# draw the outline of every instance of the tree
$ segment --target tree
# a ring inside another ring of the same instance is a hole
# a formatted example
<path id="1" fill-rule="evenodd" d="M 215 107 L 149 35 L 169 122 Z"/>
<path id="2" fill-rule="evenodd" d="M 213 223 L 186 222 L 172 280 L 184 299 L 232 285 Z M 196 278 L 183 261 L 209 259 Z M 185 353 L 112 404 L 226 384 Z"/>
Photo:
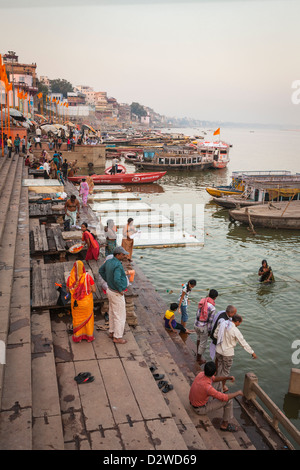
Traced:
<path id="1" fill-rule="evenodd" d="M 63 94 L 64 98 L 67 98 L 67 93 L 73 91 L 73 86 L 71 83 L 64 79 L 53 79 L 55 80 L 50 80 L 50 85 L 52 94 L 53 93 L 59 93 Z"/>
<path id="2" fill-rule="evenodd" d="M 137 115 L 140 119 L 143 116 L 147 116 L 147 112 L 144 108 L 143 106 L 136 102 L 134 102 L 130 105 L 131 109 L 131 113 Z"/>

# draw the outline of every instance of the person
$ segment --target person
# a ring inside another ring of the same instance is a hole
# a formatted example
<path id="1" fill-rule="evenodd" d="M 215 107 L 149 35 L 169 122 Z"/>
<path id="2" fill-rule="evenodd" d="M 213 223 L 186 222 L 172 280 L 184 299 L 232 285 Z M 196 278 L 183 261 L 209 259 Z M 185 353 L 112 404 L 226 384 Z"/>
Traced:
<path id="1" fill-rule="evenodd" d="M 259 281 L 263 283 L 271 283 L 275 281 L 274 274 L 273 276 L 272 268 L 269 266 L 268 265 L 267 260 L 262 260 L 262 264 L 258 272 L 258 276 L 260 276 L 260 277 Z"/>
<path id="2" fill-rule="evenodd" d="M 93 296 L 93 292 L 95 292 L 95 284 L 93 279 L 86 271 L 82 261 L 78 260 L 74 264 L 70 274 L 67 280 L 67 291 L 71 293 L 71 309 L 73 324 L 73 334 L 72 338 L 74 342 L 80 342 L 84 339 L 90 342 L 94 340 L 94 314 L 93 310 L 94 306 Z"/>
<path id="3" fill-rule="evenodd" d="M 89 187 L 89 194 L 93 194 L 94 184 L 93 178 L 91 176 L 87 176 L 86 181 Z"/>
<path id="4" fill-rule="evenodd" d="M 20 139 L 19 134 L 17 134 L 14 140 L 15 153 L 19 154 L 20 148 Z"/>
<path id="5" fill-rule="evenodd" d="M 178 304 L 176 303 L 171 303 L 170 306 L 169 310 L 166 310 L 164 317 L 165 323 L 165 328 L 169 329 L 175 333 L 175 329 L 177 329 L 184 333 L 189 334 L 190 334 L 194 332 L 193 330 L 189 330 L 182 326 L 182 324 L 178 323 L 175 318 L 175 313 L 178 308 Z"/>
<path id="6" fill-rule="evenodd" d="M 132 257 L 134 241 L 132 237 L 137 231 L 133 225 L 133 218 L 128 218 L 126 226 L 123 229 L 123 235 L 122 242 L 121 244 L 124 249 L 124 250 L 128 252 L 128 256 L 127 260 L 132 261 Z"/>
<path id="7" fill-rule="evenodd" d="M 42 148 L 41 141 L 41 140 L 40 136 L 37 135 L 34 140 L 35 140 L 35 148 L 36 148 L 38 144 L 40 148 Z"/>
<path id="8" fill-rule="evenodd" d="M 118 160 L 115 158 L 113 158 L 112 163 L 111 174 L 117 174 L 118 170 Z"/>
<path id="9" fill-rule="evenodd" d="M 75 195 L 71 195 L 71 197 L 66 201 L 65 206 L 65 221 L 70 219 L 70 224 L 74 226 L 75 225 L 80 213 L 80 205 Z"/>
<path id="10" fill-rule="evenodd" d="M 12 150 L 12 139 L 10 135 L 9 138 L 7 140 L 8 156 L 8 158 L 11 158 Z"/>
<path id="11" fill-rule="evenodd" d="M 54 146 L 54 141 L 52 136 L 50 136 L 48 144 L 49 150 L 52 150 Z"/>
<path id="12" fill-rule="evenodd" d="M 192 279 L 187 282 L 187 283 L 183 284 L 180 297 L 179 296 L 178 303 L 178 307 L 181 312 L 181 323 L 183 327 L 186 327 L 186 322 L 187 324 L 188 318 L 187 307 L 189 303 L 189 294 L 191 291 L 196 285 L 196 280 Z"/>
<path id="13" fill-rule="evenodd" d="M 88 197 L 89 193 L 89 187 L 87 181 L 86 183 L 86 179 L 83 179 L 80 185 L 80 189 L 79 193 L 82 197 L 83 206 L 87 206 Z"/>
<path id="14" fill-rule="evenodd" d="M 104 229 L 104 233 L 106 241 L 105 252 L 105 256 L 107 256 L 113 253 L 114 249 L 116 248 L 117 240 L 117 235 L 116 233 L 117 229 L 113 220 L 108 218 L 106 227 Z"/>
<path id="15" fill-rule="evenodd" d="M 67 179 L 68 171 L 68 164 L 67 159 L 65 159 L 61 167 L 61 168 L 63 175 L 64 179 Z"/>
<path id="16" fill-rule="evenodd" d="M 82 237 L 82 241 L 83 241 L 87 244 L 88 248 L 85 260 L 91 260 L 93 259 L 98 260 L 99 254 L 99 248 L 100 250 L 99 244 L 93 235 L 88 229 L 88 225 L 85 221 L 81 226 L 81 229 L 83 233 Z"/>
<path id="17" fill-rule="evenodd" d="M 21 140 L 22 150 L 22 154 L 26 154 L 26 140 L 24 136 L 23 136 Z"/>
<path id="18" fill-rule="evenodd" d="M 221 319 L 215 329 L 214 336 L 217 339 L 216 350 L 217 376 L 228 376 L 233 362 L 234 354 L 234 348 L 238 342 L 255 360 L 257 357 L 250 345 L 245 340 L 242 334 L 237 327 L 242 323 L 242 317 L 237 314 L 233 316 L 231 320 L 227 320 Z M 224 393 L 229 390 L 223 382 L 223 391 Z"/>
<path id="19" fill-rule="evenodd" d="M 109 335 L 115 343 L 123 344 L 127 342 L 123 337 L 124 333 L 126 318 L 126 307 L 124 293 L 128 285 L 128 280 L 121 261 L 125 260 L 128 253 L 123 247 L 119 246 L 114 249 L 113 258 L 105 261 L 99 269 L 99 274 L 107 284 L 107 294 L 109 305 Z"/>
<path id="20" fill-rule="evenodd" d="M 214 336 L 215 331 L 219 323 L 222 319 L 226 321 L 231 320 L 233 316 L 237 314 L 237 309 L 236 307 L 232 305 L 228 305 L 224 311 L 221 311 L 214 315 L 213 324 L 211 330 L 210 337 L 212 341 L 210 347 L 210 353 L 211 359 L 215 360 L 215 355 L 217 340 Z"/>
<path id="21" fill-rule="evenodd" d="M 229 422 L 233 417 L 233 404 L 232 399 L 238 396 L 243 396 L 243 392 L 241 390 L 231 393 L 223 393 L 215 389 L 211 384 L 218 382 L 223 382 L 227 380 L 234 382 L 235 378 L 231 376 L 224 377 L 216 376 L 216 366 L 213 361 L 209 361 L 204 366 L 204 371 L 201 371 L 195 378 L 190 388 L 189 399 L 193 411 L 199 415 L 205 415 L 213 411 L 223 408 L 223 417 L 219 428 L 223 431 L 236 432 L 238 427 Z"/>
<path id="22" fill-rule="evenodd" d="M 53 160 L 52 158 L 50 161 L 50 175 L 51 179 L 56 179 L 57 177 L 57 167 L 54 161 Z"/>
<path id="23" fill-rule="evenodd" d="M 44 173 L 44 177 L 45 179 L 49 179 L 50 177 L 50 166 L 47 160 L 45 160 L 45 162 L 43 164 Z"/>
<path id="24" fill-rule="evenodd" d="M 203 356 L 205 352 L 208 338 L 211 332 L 214 316 L 216 311 L 215 306 L 215 301 L 218 296 L 218 291 L 214 289 L 211 289 L 207 297 L 203 298 L 199 301 L 198 308 L 194 325 L 195 330 L 197 334 L 197 362 L 201 365 L 206 362 Z"/>

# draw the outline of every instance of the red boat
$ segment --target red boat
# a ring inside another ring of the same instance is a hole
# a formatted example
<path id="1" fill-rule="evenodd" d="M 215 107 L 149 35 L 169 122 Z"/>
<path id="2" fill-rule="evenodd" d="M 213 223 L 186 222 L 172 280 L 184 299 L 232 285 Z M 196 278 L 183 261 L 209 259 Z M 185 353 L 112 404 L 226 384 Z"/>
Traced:
<path id="1" fill-rule="evenodd" d="M 135 173 L 130 173 L 110 175 L 93 175 L 91 176 L 95 184 L 110 184 L 108 185 L 118 184 L 122 185 L 127 184 L 132 184 L 151 183 L 158 180 L 167 173 L 165 172 L 157 172 Z M 68 180 L 74 183 L 81 183 L 82 179 L 86 179 L 85 175 L 78 176 L 68 177 Z"/>
<path id="2" fill-rule="evenodd" d="M 122 164 L 121 166 L 118 162 L 118 167 L 117 174 L 122 174 L 126 173 L 127 170 L 126 169 Z M 108 167 L 105 171 L 106 176 L 107 175 L 111 175 L 112 173 L 112 166 Z"/>

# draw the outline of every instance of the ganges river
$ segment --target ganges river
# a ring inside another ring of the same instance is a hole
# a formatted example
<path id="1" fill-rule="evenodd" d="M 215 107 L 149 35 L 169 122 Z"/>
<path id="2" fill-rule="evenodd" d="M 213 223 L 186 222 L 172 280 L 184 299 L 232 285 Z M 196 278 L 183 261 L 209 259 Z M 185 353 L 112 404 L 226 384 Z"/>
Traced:
<path id="1" fill-rule="evenodd" d="M 204 246 L 191 248 L 135 249 L 133 259 L 137 262 L 164 300 L 168 303 L 178 301 L 181 285 L 191 279 L 198 281 L 190 296 L 188 328 L 192 329 L 200 298 L 206 296 L 209 289 L 214 288 L 220 293 L 215 304 L 217 311 L 225 309 L 227 305 L 234 304 L 243 319 L 240 330 L 257 355 L 256 361 L 238 344 L 235 349 L 235 356 L 231 372 L 236 378 L 234 389 L 243 387 L 245 373 L 252 371 L 257 375 L 259 384 L 262 388 L 288 417 L 299 430 L 300 428 L 299 410 L 300 399 L 287 396 L 291 368 L 300 368 L 300 331 L 299 327 L 300 283 L 300 233 L 296 231 L 280 231 L 258 228 L 255 235 L 245 226 L 230 222 L 228 211 L 214 204 L 205 188 L 210 185 L 230 184 L 232 170 L 287 170 L 300 173 L 300 133 L 295 130 L 279 130 L 248 128 L 221 128 L 221 140 L 231 143 L 230 162 L 227 169 L 191 173 L 168 172 L 150 192 L 140 192 L 142 202 L 158 205 L 165 209 L 175 205 L 175 218 L 185 213 L 185 207 L 192 205 L 191 222 L 187 214 L 188 229 L 195 228 L 194 236 L 200 235 L 200 227 L 193 210 L 198 206 L 204 208 Z M 263 259 L 267 259 L 274 272 L 276 282 L 271 285 L 260 285 L 257 273 Z M 167 132 L 181 132 L 187 135 L 201 135 L 200 129 L 172 129 Z M 205 135 L 206 140 L 213 140 L 213 129 Z M 134 165 L 127 164 L 128 171 L 134 171 Z M 190 338 L 196 341 L 196 335 L 192 334 Z M 209 359 L 208 349 L 205 356 Z"/>

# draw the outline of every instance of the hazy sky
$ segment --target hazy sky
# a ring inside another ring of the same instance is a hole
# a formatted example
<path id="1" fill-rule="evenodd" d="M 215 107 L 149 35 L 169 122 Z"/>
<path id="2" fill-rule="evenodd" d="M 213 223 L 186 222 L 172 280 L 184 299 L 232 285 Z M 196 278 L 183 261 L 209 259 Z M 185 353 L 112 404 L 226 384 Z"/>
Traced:
<path id="1" fill-rule="evenodd" d="M 6 53 L 9 49 L 15 51 L 23 63 L 37 62 L 37 75 L 47 75 L 50 79 L 65 78 L 75 85 L 89 85 L 97 91 L 105 91 L 120 102 L 129 103 L 136 101 L 168 116 L 189 117 L 205 120 L 280 124 L 296 126 L 300 125 L 300 104 L 292 104 L 293 82 L 300 79 L 299 55 L 300 35 L 300 0 L 294 0 L 189 0 L 86 0 L 17 0 L 0 0 L 0 53 Z"/>

